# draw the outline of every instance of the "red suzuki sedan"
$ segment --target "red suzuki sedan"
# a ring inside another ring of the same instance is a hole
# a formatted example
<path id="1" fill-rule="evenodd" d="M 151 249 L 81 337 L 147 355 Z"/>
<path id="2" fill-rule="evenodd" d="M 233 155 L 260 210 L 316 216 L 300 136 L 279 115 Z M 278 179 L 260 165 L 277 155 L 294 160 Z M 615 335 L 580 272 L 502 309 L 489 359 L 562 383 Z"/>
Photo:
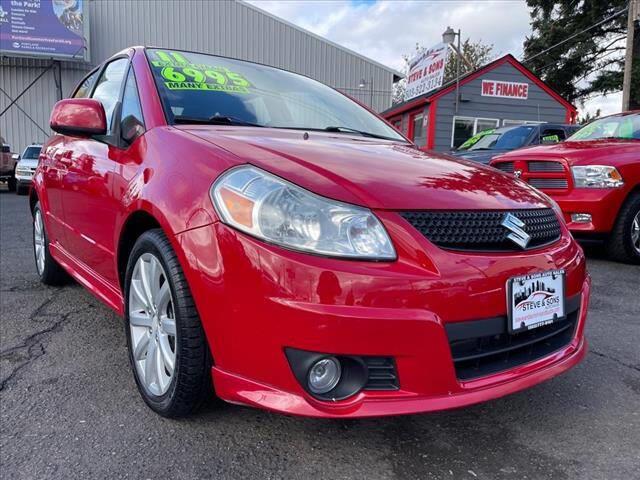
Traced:
<path id="1" fill-rule="evenodd" d="M 45 144 L 30 196 L 34 222 L 33 238 L 37 270 L 44 284 L 59 283 L 69 274 L 123 317 L 133 373 L 144 401 L 162 416 L 189 414 L 211 391 L 226 401 L 297 415 L 345 418 L 426 412 L 474 404 L 527 388 L 576 366 L 586 352 L 584 329 L 590 286 L 583 253 L 569 233 L 556 204 L 545 195 L 506 174 L 468 161 L 421 151 L 374 114 L 342 94 L 309 78 L 263 65 L 211 55 L 151 48 L 130 48 L 111 58 L 82 81 L 71 98 L 57 103 L 51 116 L 51 128 L 58 133 Z"/>

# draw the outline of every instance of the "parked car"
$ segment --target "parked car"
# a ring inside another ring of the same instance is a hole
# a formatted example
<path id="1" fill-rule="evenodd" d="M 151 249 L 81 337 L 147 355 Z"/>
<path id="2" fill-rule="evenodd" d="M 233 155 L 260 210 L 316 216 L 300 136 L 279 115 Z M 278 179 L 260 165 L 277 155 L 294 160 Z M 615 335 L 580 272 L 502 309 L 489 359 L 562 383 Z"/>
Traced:
<path id="1" fill-rule="evenodd" d="M 30 194 L 37 273 L 45 284 L 61 282 L 67 272 L 124 318 L 132 372 L 144 401 L 162 416 L 189 414 L 212 390 L 226 401 L 297 415 L 346 418 L 425 412 L 474 404 L 524 389 L 557 375 L 577 364 L 587 351 L 584 330 L 590 287 L 583 252 L 568 232 L 553 201 L 540 192 L 492 168 L 420 150 L 381 119 L 341 93 L 307 77 L 255 63 L 191 52 L 137 47 L 121 52 L 87 75 L 70 98 L 56 103 L 49 122 L 56 134 L 44 146 Z"/>
<path id="2" fill-rule="evenodd" d="M 6 182 L 8 186 L 9 191 L 15 191 L 16 185 L 15 176 L 14 176 L 17 159 L 11 151 L 11 146 L 8 144 L 0 136 L 0 182 Z"/>
<path id="3" fill-rule="evenodd" d="M 496 156 L 509 151 L 532 145 L 554 143 L 563 141 L 580 128 L 575 125 L 567 125 L 546 123 L 544 124 L 529 124 L 498 128 L 488 134 L 484 135 L 468 148 L 463 150 L 457 150 L 452 154 L 481 163 L 487 164 Z"/>
<path id="4" fill-rule="evenodd" d="M 30 185 L 38 163 L 38 159 L 43 145 L 34 143 L 26 147 L 24 151 L 18 160 L 15 170 L 15 176 L 17 184 L 16 189 L 16 193 L 19 195 L 25 195 L 28 193 Z"/>
<path id="5" fill-rule="evenodd" d="M 562 144 L 533 147 L 510 153 L 495 158 L 490 165 L 507 172 L 512 173 L 555 199 L 562 209 L 568 227 L 575 237 L 581 240 L 604 242 L 611 257 L 624 262 L 640 264 L 640 111 L 635 111 L 604 117 L 585 126 Z"/>

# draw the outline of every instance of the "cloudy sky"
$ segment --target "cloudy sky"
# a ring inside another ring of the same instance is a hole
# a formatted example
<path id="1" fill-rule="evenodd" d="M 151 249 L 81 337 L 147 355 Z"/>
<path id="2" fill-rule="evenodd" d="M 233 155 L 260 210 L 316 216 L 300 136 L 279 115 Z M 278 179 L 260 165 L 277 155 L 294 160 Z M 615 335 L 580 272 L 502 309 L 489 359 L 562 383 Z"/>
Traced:
<path id="1" fill-rule="evenodd" d="M 448 25 L 462 30 L 462 37 L 493 44 L 496 56 L 510 53 L 520 59 L 523 52 L 522 47 L 524 39 L 530 31 L 529 12 L 524 0 L 427 1 L 379 0 L 316 0 L 310 1 L 288 0 L 248 0 L 253 4 L 275 15 L 393 68 L 401 69 L 403 64 L 401 56 L 412 52 L 416 42 L 429 46 L 441 41 L 441 34 Z M 611 95 L 607 97 L 589 101 L 583 108 L 578 105 L 581 114 L 587 111 L 593 112 L 599 107 L 603 114 L 620 111 L 621 95 Z"/>

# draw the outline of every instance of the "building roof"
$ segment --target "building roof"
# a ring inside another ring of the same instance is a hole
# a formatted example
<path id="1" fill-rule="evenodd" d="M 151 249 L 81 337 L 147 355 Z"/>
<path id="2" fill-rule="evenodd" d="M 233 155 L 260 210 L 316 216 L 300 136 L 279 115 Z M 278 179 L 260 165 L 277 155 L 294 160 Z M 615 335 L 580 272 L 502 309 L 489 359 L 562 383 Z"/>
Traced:
<path id="1" fill-rule="evenodd" d="M 353 55 L 386 71 L 393 74 L 393 81 L 394 83 L 406 77 L 404 74 L 367 57 L 343 46 L 329 40 L 323 37 L 270 13 L 255 5 L 244 0 L 236 0 L 240 3 L 247 7 L 299 31 L 305 34 L 313 37 L 317 39 L 349 54 Z"/>
<path id="2" fill-rule="evenodd" d="M 459 81 L 460 85 L 463 85 L 503 64 L 507 63 L 513 66 L 543 90 L 568 109 L 577 112 L 576 107 L 568 101 L 515 58 L 512 54 L 507 54 L 471 72 L 469 72 L 460 77 Z M 454 79 L 436 89 L 414 98 L 392 106 L 380 114 L 387 118 L 399 114 L 430 102 L 452 91 L 456 86 L 456 80 Z"/>

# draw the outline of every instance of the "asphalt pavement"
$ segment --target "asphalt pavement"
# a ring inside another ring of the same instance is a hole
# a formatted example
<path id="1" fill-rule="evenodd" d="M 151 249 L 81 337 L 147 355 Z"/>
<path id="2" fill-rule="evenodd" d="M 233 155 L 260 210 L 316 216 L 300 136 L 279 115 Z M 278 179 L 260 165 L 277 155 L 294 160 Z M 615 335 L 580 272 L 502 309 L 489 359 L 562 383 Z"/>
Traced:
<path id="1" fill-rule="evenodd" d="M 159 417 L 146 407 L 138 394 L 127 361 L 123 321 L 76 283 L 56 289 L 39 284 L 32 255 L 31 224 L 27 198 L 0 190 L 0 479 L 141 478 L 226 478 L 249 479 L 289 478 L 374 479 L 640 479 L 640 268 L 610 262 L 591 251 L 588 262 L 594 283 L 587 330 L 591 350 L 583 363 L 563 375 L 524 392 L 470 408 L 441 413 L 379 419 L 342 421 L 302 419 L 213 402 L 188 419 L 170 420 Z"/>

